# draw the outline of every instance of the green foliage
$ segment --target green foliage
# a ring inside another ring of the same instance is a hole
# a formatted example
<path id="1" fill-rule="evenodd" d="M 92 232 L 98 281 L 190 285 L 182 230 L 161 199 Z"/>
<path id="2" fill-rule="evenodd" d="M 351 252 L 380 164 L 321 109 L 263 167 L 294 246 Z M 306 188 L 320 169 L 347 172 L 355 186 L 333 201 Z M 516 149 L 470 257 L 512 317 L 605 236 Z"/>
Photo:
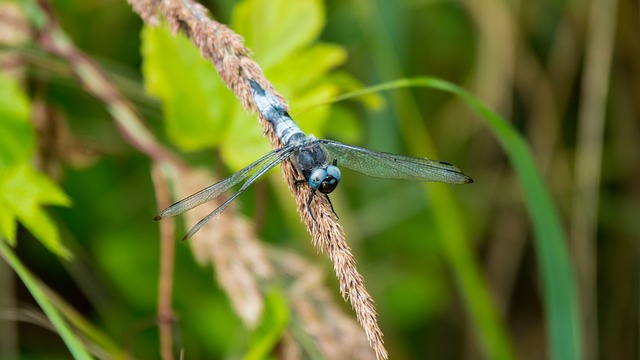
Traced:
<path id="1" fill-rule="evenodd" d="M 25 94 L 21 91 L 16 82 L 0 74 L 0 169 L 14 165 L 28 162 L 33 152 L 35 145 L 35 136 L 32 124 L 29 119 L 30 114 L 29 107 L 29 103 Z"/>
<path id="2" fill-rule="evenodd" d="M 30 0 L 20 0 L 20 5 L 26 16 L 29 20 L 31 24 L 32 24 L 39 29 L 43 27 L 45 23 L 45 15 L 38 6 L 36 1 Z"/>
<path id="3" fill-rule="evenodd" d="M 253 50 L 253 57 L 260 65 L 266 71 L 278 63 L 285 60 L 295 53 L 306 48 L 309 44 L 317 38 L 324 26 L 325 18 L 323 2 L 319 0 L 303 0 L 299 1 L 277 0 L 272 1 L 256 0 L 245 0 L 235 7 L 232 19 L 232 28 L 244 37 L 246 46 Z"/>
<path id="4" fill-rule="evenodd" d="M 236 170 L 242 168 L 262 154 L 271 150 L 263 135 L 254 115 L 247 114 L 228 89 L 224 86 L 210 63 L 200 57 L 199 51 L 182 36 L 174 37 L 164 25 L 155 29 L 146 27 L 143 31 L 143 70 L 147 89 L 162 101 L 165 118 L 165 128 L 170 140 L 184 151 L 200 150 L 218 146 L 227 165 Z M 235 6 L 231 27 L 242 35 L 269 79 L 293 105 L 292 110 L 293 115 L 299 107 L 323 102 L 334 97 L 341 91 L 357 88 L 357 81 L 345 74 L 338 76 L 327 76 L 346 60 L 346 53 L 341 46 L 314 42 L 324 25 L 324 8 L 320 0 L 304 0 L 293 2 L 280 0 L 275 2 L 248 0 Z M 321 136 L 324 132 L 325 123 L 331 115 L 330 107 L 319 107 L 296 116 L 296 120 L 305 131 Z M 341 118 L 348 123 L 354 123 L 353 118 L 343 113 Z M 367 104 L 376 104 L 376 99 L 369 96 Z M 351 126 L 353 138 L 357 127 Z"/>
<path id="5" fill-rule="evenodd" d="M 163 103 L 166 130 L 170 140 L 184 151 L 198 150 L 218 145 L 222 137 L 233 109 L 237 106 L 232 94 L 225 88 L 211 63 L 203 59 L 191 42 L 182 35 L 174 36 L 166 26 L 154 28 L 145 26 L 142 33 L 142 53 L 144 57 L 143 70 L 147 90 L 158 97 Z"/>
<path id="6" fill-rule="evenodd" d="M 289 306 L 284 296 L 280 291 L 274 289 L 265 295 L 265 303 L 261 321 L 252 335 L 249 348 L 243 358 L 246 360 L 255 360 L 266 359 L 280 341 L 288 323 L 289 319 Z"/>
<path id="7" fill-rule="evenodd" d="M 526 142 L 516 130 L 471 94 L 457 86 L 442 80 L 429 78 L 420 78 L 412 81 L 413 85 L 424 86 L 450 92 L 457 95 L 482 116 L 487 125 L 498 139 L 509 158 L 519 178 L 523 191 L 524 198 L 534 226 L 537 252 L 541 267 L 541 274 L 544 286 L 545 308 L 547 313 L 549 332 L 550 352 L 553 359 L 582 359 L 580 323 L 575 278 L 571 267 L 567 245 L 559 216 L 555 206 L 538 170 L 530 149 Z"/>
<path id="8" fill-rule="evenodd" d="M 307 133 L 380 150 L 430 157 L 454 163 L 477 181 L 470 186 L 425 185 L 369 179 L 347 172 L 331 198 L 378 310 L 385 339 L 393 359 L 483 357 L 494 359 L 533 356 L 561 359 L 579 359 L 594 339 L 581 339 L 579 309 L 561 219 L 570 223 L 574 173 L 576 115 L 580 111 L 587 40 L 578 37 L 579 50 L 561 46 L 568 28 L 580 37 L 592 24 L 585 7 L 558 6 L 555 1 L 523 2 L 520 7 L 501 0 L 477 7 L 474 2 L 432 2 L 281 0 L 205 1 L 215 18 L 241 34 L 269 79 L 291 104 L 291 114 Z M 159 246 L 153 186 L 149 174 L 149 158 L 120 138 L 104 104 L 91 97 L 72 74 L 74 65 L 49 51 L 33 37 L 27 47 L 1 47 L 0 56 L 18 52 L 27 63 L 24 93 L 16 83 L 0 77 L 0 253 L 31 293 L 17 292 L 18 304 L 36 301 L 56 330 L 32 332 L 19 325 L 19 349 L 26 358 L 70 357 L 65 344 L 74 356 L 85 357 L 88 348 L 110 358 L 158 358 L 158 338 L 156 323 Z M 126 1 L 55 1 L 50 9 L 75 45 L 104 68 L 121 92 L 135 103 L 154 132 L 164 132 L 170 144 L 198 162 L 216 148 L 232 172 L 271 150 L 254 115 L 247 114 L 220 81 L 212 65 L 181 35 L 173 36 L 166 27 L 140 29 L 141 21 Z M 593 226 L 597 231 L 595 268 L 597 311 L 586 314 L 599 321 L 595 330 L 601 356 L 625 359 L 637 354 L 636 321 L 619 327 L 619 319 L 638 319 L 637 301 L 628 295 L 637 293 L 638 185 L 636 90 L 629 76 L 639 70 L 632 52 L 615 52 L 612 73 L 604 137 L 600 216 Z M 189 242 L 176 243 L 173 301 L 175 349 L 184 349 L 186 358 L 268 358 L 278 351 L 284 331 L 298 342 L 304 358 L 323 358 L 314 338 L 304 331 L 306 324 L 279 291 L 260 283 L 266 298 L 264 315 L 258 329 L 248 330 L 211 272 L 195 264 Z M 253 187 L 242 199 L 244 214 L 250 215 L 264 243 L 309 255 L 314 252 L 280 176 L 267 188 Z M 58 186 L 32 165 L 38 138 L 30 119 L 28 90 L 55 118 L 57 127 L 39 145 L 52 152 Z M 416 78 L 370 87 L 358 93 L 359 105 L 331 102 L 337 96 L 373 83 L 427 73 L 448 79 Z M 620 11 L 615 42 L 620 49 L 634 49 L 630 12 Z M 47 17 L 35 0 L 18 1 L 32 27 L 41 30 Z M 324 269 L 327 300 L 341 301 L 329 261 L 320 255 L 312 260 Z M 527 140 L 479 101 L 479 97 L 510 119 Z M 375 91 L 412 85 L 384 95 L 385 104 Z M 162 111 L 143 93 L 145 88 L 161 101 Z M 518 31 L 505 37 L 499 30 L 516 23 Z M 31 247 L 26 231 L 47 246 Z M 483 116 L 480 124 L 459 98 Z M 61 262 L 48 251 L 67 257 L 73 251 L 73 261 Z M 70 204 L 61 187 L 74 201 L 74 208 L 45 207 Z M 61 245 L 56 224 L 60 224 L 66 248 Z M 628 9 L 630 1 L 621 1 L 621 9 Z M 60 335 L 65 343 L 52 347 Z M 48 283 L 40 283 L 26 268 Z M 461 88 L 475 89 L 473 97 Z"/>
<path id="9" fill-rule="evenodd" d="M 67 257 L 71 255 L 60 242 L 57 229 L 53 221 L 42 207 L 48 205 L 68 206 L 71 200 L 53 183 L 45 176 L 38 173 L 27 165 L 18 165 L 0 170 L 0 221 L 2 233 L 10 242 L 15 243 L 15 220 L 19 221 L 39 240 L 51 251 L 63 257 Z"/>
<path id="10" fill-rule="evenodd" d="M 79 360 L 92 359 L 87 350 L 82 343 L 81 340 L 72 330 L 51 301 L 50 297 L 46 294 L 38 280 L 29 272 L 12 251 L 4 242 L 0 241 L 0 255 L 11 267 L 18 275 L 43 310 L 50 321 L 65 343 L 75 359 Z"/>
<path id="11" fill-rule="evenodd" d="M 15 82 L 5 77 L 0 77 L 0 123 L 0 235 L 15 246 L 16 240 L 16 222 L 20 221 L 29 231 L 51 251 L 62 257 L 69 257 L 70 253 L 60 242 L 58 231 L 53 221 L 42 207 L 46 205 L 68 206 L 71 202 L 62 191 L 45 176 L 38 173 L 30 165 L 30 158 L 34 151 L 35 146 L 34 131 L 29 120 L 28 101 Z"/>
<path id="12" fill-rule="evenodd" d="M 551 344 L 551 354 L 554 359 L 581 359 L 581 340 L 575 282 L 566 246 L 567 242 L 562 229 L 561 222 L 548 190 L 541 177 L 527 143 L 513 127 L 467 91 L 455 85 L 440 79 L 421 77 L 422 78 L 404 79 L 373 86 L 341 96 L 337 100 L 343 100 L 374 92 L 410 86 L 417 86 L 437 89 L 455 94 L 461 98 L 471 107 L 480 114 L 503 147 L 519 177 L 525 200 L 535 229 L 537 250 L 541 265 L 545 297 L 545 306 L 549 323 L 549 340 Z M 473 291 L 467 290 L 467 294 L 477 294 L 481 289 L 477 288 Z M 457 224 L 449 224 L 447 228 L 454 228 Z M 468 298 L 467 301 L 473 303 L 474 299 Z M 492 315 L 480 315 L 485 318 Z M 478 309 L 484 313 L 488 310 Z"/>

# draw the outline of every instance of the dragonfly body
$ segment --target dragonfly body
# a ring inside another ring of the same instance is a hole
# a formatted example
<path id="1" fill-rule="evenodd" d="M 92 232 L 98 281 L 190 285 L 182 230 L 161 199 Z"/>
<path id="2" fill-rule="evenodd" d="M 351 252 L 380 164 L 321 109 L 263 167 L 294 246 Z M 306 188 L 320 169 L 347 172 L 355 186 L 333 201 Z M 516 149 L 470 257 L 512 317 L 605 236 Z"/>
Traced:
<path id="1" fill-rule="evenodd" d="M 250 80 L 253 97 L 259 110 L 267 121 L 271 123 L 278 139 L 287 147 L 297 148 L 290 159 L 314 191 L 318 190 L 326 195 L 335 189 L 340 181 L 340 171 L 335 165 L 331 165 L 331 160 L 327 151 L 317 140 L 314 136 L 307 136 L 298 126 L 278 99 L 266 91 L 255 80 Z"/>
<path id="2" fill-rule="evenodd" d="M 325 195 L 331 193 L 337 186 L 341 178 L 341 173 L 337 166 L 343 166 L 372 177 L 421 181 L 434 181 L 458 184 L 472 183 L 472 179 L 465 175 L 454 165 L 435 160 L 381 152 L 306 135 L 296 124 L 279 101 L 255 81 L 250 79 L 254 101 L 258 110 L 266 120 L 270 122 L 275 133 L 282 143 L 282 147 L 271 152 L 224 180 L 210 186 L 172 205 L 158 214 L 154 220 L 175 216 L 216 198 L 240 182 L 245 181 L 237 192 L 191 229 L 183 239 L 189 238 L 209 220 L 220 213 L 249 186 L 262 175 L 285 160 L 289 157 L 312 190 L 308 205 L 317 191 Z"/>
<path id="3" fill-rule="evenodd" d="M 284 145 L 298 144 L 305 141 L 307 137 L 304 132 L 300 129 L 290 116 L 287 111 L 277 98 L 265 90 L 255 81 L 251 79 L 250 83 L 252 90 L 255 103 L 260 112 L 263 114 L 264 118 L 272 124 L 275 133 Z"/>
<path id="4" fill-rule="evenodd" d="M 333 165 L 327 152 L 314 136 L 306 136 L 290 116 L 282 104 L 271 94 L 266 91 L 254 80 L 250 80 L 255 103 L 262 114 L 272 125 L 277 136 L 286 147 L 296 148 L 291 158 L 294 164 L 314 191 L 318 190 L 325 194 L 332 192 L 340 181 L 341 175 L 339 170 L 335 165 L 335 158 Z"/>

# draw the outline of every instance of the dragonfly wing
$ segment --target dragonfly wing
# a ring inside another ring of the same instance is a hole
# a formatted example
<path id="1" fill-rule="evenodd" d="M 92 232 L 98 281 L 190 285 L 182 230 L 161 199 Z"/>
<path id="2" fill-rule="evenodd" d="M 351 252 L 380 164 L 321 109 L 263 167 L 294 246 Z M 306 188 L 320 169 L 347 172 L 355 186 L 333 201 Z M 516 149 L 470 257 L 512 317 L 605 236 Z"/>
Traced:
<path id="1" fill-rule="evenodd" d="M 332 158 L 337 159 L 339 165 L 372 177 L 392 179 L 401 179 L 417 181 L 432 181 L 459 184 L 470 183 L 474 181 L 455 166 L 444 162 L 422 158 L 382 152 L 323 139 L 318 141 L 324 146 Z"/>
<path id="2" fill-rule="evenodd" d="M 278 159 L 282 154 L 291 152 L 291 147 L 284 147 L 271 152 L 227 178 L 204 189 L 192 195 L 173 204 L 158 214 L 154 219 L 156 221 L 181 214 L 191 209 L 216 198 L 228 190 L 235 185 L 249 177 L 254 169 L 259 169 L 266 164 L 271 164 L 272 159 Z"/>
<path id="3" fill-rule="evenodd" d="M 297 147 L 289 146 L 287 150 L 277 153 L 276 156 L 272 156 L 260 164 L 256 171 L 249 177 L 237 192 L 204 218 L 197 223 L 184 237 L 183 240 L 186 240 L 193 236 L 207 222 L 219 214 L 237 197 L 256 180 L 264 174 L 276 166 L 289 157 L 296 148 Z"/>

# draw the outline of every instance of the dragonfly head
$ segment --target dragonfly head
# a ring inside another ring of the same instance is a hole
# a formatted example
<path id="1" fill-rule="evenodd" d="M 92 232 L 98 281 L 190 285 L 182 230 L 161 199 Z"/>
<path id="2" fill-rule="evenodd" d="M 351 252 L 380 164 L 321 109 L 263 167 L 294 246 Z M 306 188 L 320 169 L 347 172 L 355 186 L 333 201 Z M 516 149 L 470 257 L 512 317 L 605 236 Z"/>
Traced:
<path id="1" fill-rule="evenodd" d="M 309 184 L 312 189 L 317 189 L 322 193 L 327 194 L 331 193 L 337 186 L 341 178 L 341 174 L 337 166 L 331 165 L 325 165 L 327 166 L 320 167 L 313 170 L 309 178 Z"/>

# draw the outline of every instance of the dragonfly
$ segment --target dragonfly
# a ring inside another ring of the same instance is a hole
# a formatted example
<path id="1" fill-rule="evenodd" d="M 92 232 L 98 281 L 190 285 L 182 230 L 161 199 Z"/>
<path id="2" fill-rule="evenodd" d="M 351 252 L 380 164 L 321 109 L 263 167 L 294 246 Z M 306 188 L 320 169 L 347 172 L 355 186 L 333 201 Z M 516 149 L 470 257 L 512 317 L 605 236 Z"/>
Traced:
<path id="1" fill-rule="evenodd" d="M 306 135 L 297 125 L 288 113 L 284 105 L 274 96 L 253 79 L 248 79 L 255 105 L 264 118 L 272 125 L 273 129 L 283 146 L 268 153 L 259 159 L 225 179 L 207 187 L 173 204 L 159 213 L 153 220 L 157 221 L 178 215 L 207 202 L 214 200 L 234 186 L 242 182 L 240 189 L 189 230 L 183 239 L 188 239 L 201 229 L 204 224 L 224 211 L 227 206 L 260 177 L 289 158 L 304 179 L 295 182 L 308 184 L 311 190 L 307 205 L 313 218 L 310 204 L 317 192 L 323 194 L 331 204 L 328 196 L 338 185 L 341 179 L 340 166 L 376 178 L 409 180 L 424 182 L 430 181 L 457 184 L 473 183 L 472 179 L 455 166 L 446 162 L 424 158 L 382 152 L 325 139 L 318 139 L 311 135 Z"/>

